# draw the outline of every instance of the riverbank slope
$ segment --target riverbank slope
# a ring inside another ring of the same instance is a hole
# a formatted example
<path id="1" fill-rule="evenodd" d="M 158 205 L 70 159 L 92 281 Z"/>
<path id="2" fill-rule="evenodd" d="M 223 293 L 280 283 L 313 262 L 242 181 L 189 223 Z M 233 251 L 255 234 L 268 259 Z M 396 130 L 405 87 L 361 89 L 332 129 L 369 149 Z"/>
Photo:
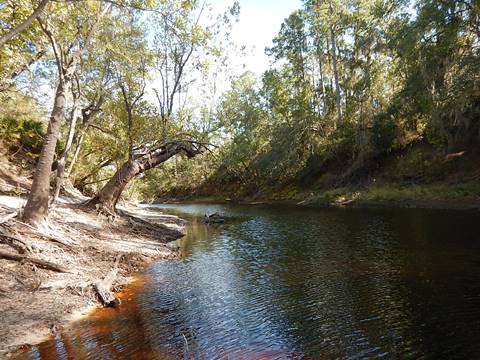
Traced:
<path id="1" fill-rule="evenodd" d="M 302 173 L 293 178 L 275 182 L 255 179 L 233 181 L 220 176 L 213 177 L 193 188 L 185 189 L 175 188 L 158 195 L 158 202 L 191 201 L 195 202 L 230 201 L 242 203 L 292 203 L 307 206 L 415 207 L 428 208 L 465 209 L 480 208 L 480 148 L 471 147 L 457 153 L 447 154 L 425 141 L 417 141 L 404 148 L 358 161 L 352 161 L 343 153 L 309 164 Z"/>

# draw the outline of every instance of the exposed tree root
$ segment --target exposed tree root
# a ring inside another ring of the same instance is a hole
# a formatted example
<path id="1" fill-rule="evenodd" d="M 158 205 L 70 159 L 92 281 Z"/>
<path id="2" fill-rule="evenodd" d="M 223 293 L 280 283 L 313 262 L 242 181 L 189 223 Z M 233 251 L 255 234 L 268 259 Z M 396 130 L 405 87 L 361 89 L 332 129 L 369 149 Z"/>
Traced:
<path id="1" fill-rule="evenodd" d="M 0 219 L 0 224 L 1 224 L 5 223 L 11 219 L 15 218 L 18 214 L 20 212 L 16 211 L 12 213 L 7 215 Z"/>
<path id="2" fill-rule="evenodd" d="M 15 221 L 33 230 L 34 235 L 35 235 L 69 247 L 73 245 L 77 245 L 79 244 L 75 241 L 68 239 L 64 239 L 57 236 L 51 233 L 53 231 L 47 226 L 49 225 L 43 224 L 42 226 L 38 226 L 38 228 L 23 222 L 16 219 L 15 220 Z"/>
<path id="3" fill-rule="evenodd" d="M 121 210 L 117 210 L 117 213 L 122 216 L 126 217 L 133 228 L 137 227 L 141 228 L 145 230 L 146 229 L 152 232 L 158 232 L 160 228 L 160 226 L 135 216 L 130 215 L 125 212 Z"/>
<path id="4" fill-rule="evenodd" d="M 48 261 L 30 257 L 29 256 L 13 254 L 2 250 L 0 250 L 0 258 L 8 259 L 9 260 L 18 261 L 23 262 L 21 261 L 29 262 L 45 269 L 65 273 L 69 271 L 61 266 Z"/>
<path id="5" fill-rule="evenodd" d="M 27 250 L 29 251 L 31 250 L 29 245 L 24 241 L 18 237 L 4 233 L 3 231 L 0 231 L 0 238 L 2 238 L 5 243 L 13 248 L 22 254 L 26 252 Z"/>

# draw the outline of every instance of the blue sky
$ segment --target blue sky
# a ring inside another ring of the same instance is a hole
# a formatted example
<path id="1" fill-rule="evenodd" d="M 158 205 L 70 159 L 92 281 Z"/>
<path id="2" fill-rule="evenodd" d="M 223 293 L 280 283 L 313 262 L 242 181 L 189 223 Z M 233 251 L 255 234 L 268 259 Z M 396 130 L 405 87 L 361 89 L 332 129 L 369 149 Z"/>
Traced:
<path id="1" fill-rule="evenodd" d="M 234 25 L 232 33 L 232 40 L 238 45 L 246 45 L 249 55 L 239 61 L 238 65 L 245 64 L 245 70 L 250 70 L 260 74 L 268 68 L 269 60 L 264 52 L 265 47 L 270 46 L 272 40 L 277 34 L 284 19 L 293 11 L 302 7 L 302 0 L 239 0 L 241 9 L 240 14 L 240 21 Z M 215 11 L 221 12 L 233 4 L 233 0 L 229 1 L 221 0 L 209 0 Z"/>

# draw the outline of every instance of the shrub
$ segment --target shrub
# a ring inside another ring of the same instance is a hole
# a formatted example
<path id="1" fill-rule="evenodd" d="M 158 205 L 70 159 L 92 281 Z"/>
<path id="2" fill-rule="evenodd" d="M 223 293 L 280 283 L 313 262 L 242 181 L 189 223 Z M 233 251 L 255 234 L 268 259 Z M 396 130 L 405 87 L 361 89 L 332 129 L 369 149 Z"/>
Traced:
<path id="1" fill-rule="evenodd" d="M 0 136 L 9 147 L 13 147 L 17 149 L 23 149 L 25 152 L 37 155 L 40 153 L 45 133 L 44 123 L 34 120 L 18 120 L 12 117 L 8 116 L 0 119 Z"/>
<path id="2" fill-rule="evenodd" d="M 376 116 L 373 122 L 372 131 L 372 138 L 373 144 L 376 150 L 380 153 L 385 153 L 389 152 L 393 149 L 398 130 L 398 126 L 393 116 L 387 113 Z"/>

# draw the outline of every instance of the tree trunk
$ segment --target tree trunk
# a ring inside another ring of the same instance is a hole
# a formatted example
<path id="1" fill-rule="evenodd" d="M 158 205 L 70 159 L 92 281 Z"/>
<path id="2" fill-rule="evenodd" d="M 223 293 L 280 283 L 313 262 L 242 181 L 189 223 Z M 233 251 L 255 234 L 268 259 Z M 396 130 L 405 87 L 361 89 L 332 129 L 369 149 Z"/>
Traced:
<path id="1" fill-rule="evenodd" d="M 333 26 L 330 26 L 331 43 L 332 49 L 332 59 L 333 69 L 335 84 L 335 96 L 338 118 L 338 124 L 343 124 L 343 118 L 341 104 L 341 96 L 339 82 L 338 66 L 337 62 L 336 47 L 336 40 L 334 31 Z"/>
<path id="2" fill-rule="evenodd" d="M 178 142 L 173 141 L 165 144 L 159 148 L 149 152 L 137 159 L 129 159 L 115 174 L 101 190 L 87 204 L 96 206 L 100 208 L 104 211 L 111 214 L 115 214 L 115 207 L 124 189 L 129 182 L 138 175 L 146 171 L 159 165 L 179 153 L 184 153 L 190 158 L 202 152 L 201 148 L 194 146 L 194 143 Z"/>
<path id="3" fill-rule="evenodd" d="M 55 97 L 54 105 L 50 119 L 49 124 L 35 173 L 31 189 L 24 211 L 24 220 L 29 223 L 39 225 L 46 221 L 48 215 L 51 167 L 54 159 L 56 145 L 58 140 L 60 129 L 64 116 L 66 105 L 66 96 L 70 89 L 72 81 L 74 77 L 77 65 L 98 26 L 100 20 L 107 12 L 111 8 L 111 3 L 104 7 L 97 15 L 96 21 L 89 30 L 83 41 L 79 41 L 77 34 L 74 42 L 70 44 L 68 52 L 64 53 L 61 47 L 58 47 L 55 39 L 47 25 L 38 19 L 43 31 L 49 39 L 55 54 L 56 62 L 58 70 L 59 82 Z M 67 55 L 77 42 L 79 47 L 71 56 Z"/>
<path id="4" fill-rule="evenodd" d="M 71 150 L 75 131 L 78 114 L 78 104 L 75 103 L 72 112 L 72 116 L 68 134 L 67 140 L 64 151 L 57 164 L 54 195 L 52 200 L 52 204 L 54 204 L 58 198 L 64 180 L 65 174 L 65 165 Z"/>
<path id="5" fill-rule="evenodd" d="M 50 177 L 52 164 L 54 159 L 55 151 L 60 129 L 64 116 L 66 104 L 66 95 L 69 91 L 70 81 L 66 81 L 60 80 L 56 92 L 54 104 L 45 138 L 37 165 L 29 197 L 25 207 L 23 217 L 26 222 L 33 224 L 40 224 L 45 221 L 48 214 L 48 208 L 50 184 Z"/>
<path id="6" fill-rule="evenodd" d="M 83 143 L 84 137 L 84 133 L 83 128 L 78 135 L 74 140 L 75 147 L 75 151 L 72 159 L 67 169 L 65 176 L 69 177 L 72 172 L 77 160 Z"/>
<path id="7" fill-rule="evenodd" d="M 110 213 L 115 213 L 115 207 L 126 185 L 141 171 L 139 164 L 136 160 L 129 160 L 121 167 L 109 181 L 89 203 L 92 205 L 100 205 L 105 210 Z"/>
<path id="8" fill-rule="evenodd" d="M 78 158 L 85 136 L 85 134 L 92 121 L 95 117 L 101 110 L 101 106 L 104 100 L 103 96 L 100 96 L 97 101 L 92 102 L 88 107 L 81 110 L 82 116 L 82 123 L 78 126 L 78 130 L 74 134 L 72 147 L 74 145 L 75 151 L 73 157 L 69 165 L 65 174 L 65 177 L 69 177 Z"/>
<path id="9" fill-rule="evenodd" d="M 322 113 L 325 115 L 327 113 L 326 94 L 326 93 L 323 70 L 323 64 L 320 47 L 318 47 L 317 50 L 317 57 L 319 68 L 319 73 L 321 86 L 322 92 L 322 101 L 323 109 Z"/>
<path id="10" fill-rule="evenodd" d="M 336 40 L 336 36 L 333 22 L 335 17 L 333 8 L 331 0 L 329 2 L 329 14 L 331 18 L 331 22 L 329 27 L 330 29 L 331 51 L 332 64 L 332 68 L 334 77 L 335 87 L 335 98 L 338 117 L 337 124 L 343 124 L 343 118 L 341 104 L 341 95 L 340 90 L 338 68 L 337 57 Z"/>

